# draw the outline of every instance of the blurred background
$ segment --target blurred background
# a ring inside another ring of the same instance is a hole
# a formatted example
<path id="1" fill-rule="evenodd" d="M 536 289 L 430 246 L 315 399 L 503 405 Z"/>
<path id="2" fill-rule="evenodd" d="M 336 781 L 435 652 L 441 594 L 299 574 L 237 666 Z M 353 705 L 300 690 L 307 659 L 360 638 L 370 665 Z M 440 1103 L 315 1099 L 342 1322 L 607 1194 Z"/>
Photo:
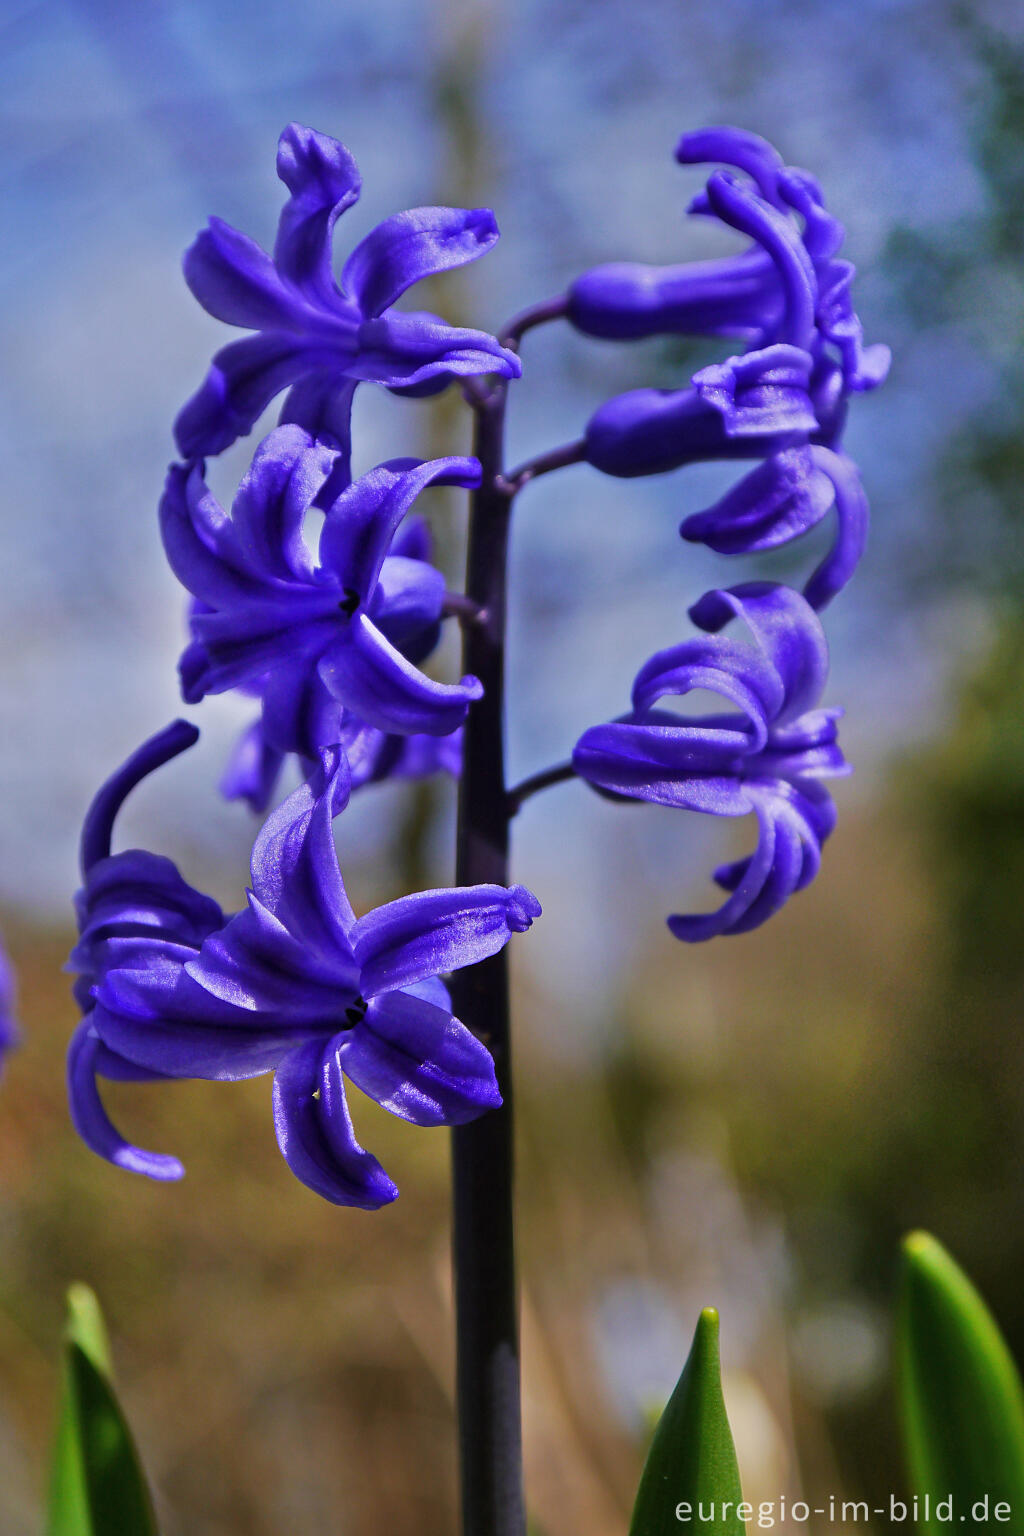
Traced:
<path id="1" fill-rule="evenodd" d="M 17 967 L 24 1040 L 0 1084 L 0 1527 L 7 1536 L 35 1533 L 54 1408 L 63 1290 L 76 1277 L 97 1287 L 167 1536 L 399 1536 L 455 1530 L 446 1135 L 412 1130 L 360 1102 L 357 1128 L 399 1183 L 403 1198 L 379 1215 L 334 1210 L 294 1182 L 273 1144 L 268 1081 L 110 1089 L 113 1116 L 144 1145 L 179 1153 L 190 1176 L 165 1188 L 115 1171 L 78 1145 L 65 1114 L 62 1053 L 75 1020 L 65 976 L 77 830 L 93 789 L 139 740 L 175 714 L 184 604 L 160 552 L 154 517 L 175 413 L 229 333 L 199 311 L 180 278 L 180 253 L 213 211 L 268 244 L 282 197 L 273 168 L 277 132 L 293 118 L 345 139 L 363 170 L 365 195 L 337 229 L 338 253 L 397 208 L 438 201 L 494 206 L 504 235 L 494 254 L 415 301 L 489 330 L 602 259 L 678 260 L 726 248 L 680 216 L 699 179 L 671 160 L 681 130 L 724 120 L 758 131 L 817 175 L 846 226 L 868 341 L 890 341 L 897 361 L 887 387 L 855 405 L 847 438 L 873 501 L 874 539 L 859 578 L 830 611 L 831 693 L 858 776 L 837 786 L 840 820 L 817 883 L 759 933 L 688 950 L 668 936 L 664 914 L 711 904 L 710 867 L 742 850 L 749 828 L 608 803 L 571 784 L 529 804 L 516 827 L 515 875 L 541 894 L 546 913 L 516 952 L 527 1473 L 539 1531 L 610 1536 L 625 1530 L 650 1415 L 672 1390 L 700 1306 L 721 1309 L 727 1394 L 748 1498 L 886 1497 L 902 1487 L 888 1379 L 897 1237 L 912 1224 L 930 1227 L 970 1269 L 1024 1357 L 1024 1071 L 1019 1037 L 1024 970 L 1024 536 L 1024 23 L 998 0 L 730 0 L 306 1 L 292 8 L 240 0 L 4 0 L 0 6 L 4 219 L 0 440 L 5 480 L 0 648 L 1 926 Z M 710 584 L 809 570 L 815 548 L 735 564 L 679 543 L 677 521 L 712 501 L 731 477 L 711 467 L 619 483 L 579 466 L 530 488 L 515 528 L 510 739 L 513 779 L 563 757 L 582 729 L 621 711 L 639 661 L 685 634 L 685 606 Z M 191 882 L 240 903 L 255 824 L 213 787 L 244 711 L 214 699 L 195 712 L 204 742 L 134 797 L 120 839 L 173 855 Z M 551 327 L 528 338 L 511 423 L 513 461 L 569 438 L 610 393 L 680 380 L 695 360 L 681 343 L 600 344 Z M 452 788 L 368 789 L 338 826 L 342 864 L 357 910 L 451 875 Z M 470 427 L 453 393 L 423 405 L 364 388 L 356 401 L 357 468 L 397 454 L 464 451 Z M 433 520 L 443 558 L 457 580 L 464 512 L 435 491 Z M 252 441 L 216 466 L 215 485 L 228 496 Z"/>

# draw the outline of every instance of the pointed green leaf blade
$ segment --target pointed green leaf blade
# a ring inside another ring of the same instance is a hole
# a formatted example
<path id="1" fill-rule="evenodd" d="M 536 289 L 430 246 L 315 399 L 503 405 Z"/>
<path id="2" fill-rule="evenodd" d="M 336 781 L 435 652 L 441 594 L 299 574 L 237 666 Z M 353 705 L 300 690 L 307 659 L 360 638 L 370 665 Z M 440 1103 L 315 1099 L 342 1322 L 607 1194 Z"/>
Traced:
<path id="1" fill-rule="evenodd" d="M 989 1310 L 971 1282 L 936 1239 L 921 1231 L 904 1239 L 901 1295 L 897 1333 L 898 1392 L 907 1464 L 913 1493 L 917 1496 L 921 1531 L 949 1536 L 950 1519 L 964 1532 L 996 1522 L 995 1506 L 1003 1504 L 1015 1530 L 1024 1519 L 1024 1393 L 1017 1368 Z M 940 1502 L 952 1498 L 952 1510 L 939 1509 Z"/>
<path id="2" fill-rule="evenodd" d="M 63 1367 L 62 1398 L 52 1468 L 46 1536 L 158 1536 L 149 1494 L 134 1443 L 112 1387 L 108 1341 L 98 1301 L 88 1286 L 75 1285 L 69 1291 Z"/>
<path id="3" fill-rule="evenodd" d="M 742 1498 L 736 1456 L 721 1389 L 717 1312 L 710 1308 L 702 1311 L 685 1368 L 658 1424 L 642 1474 L 630 1528 L 630 1536 L 678 1536 L 681 1530 L 698 1527 L 707 1536 L 743 1536 L 745 1526 L 738 1513 Z M 677 1517 L 678 1505 L 691 1506 L 684 1521 Z M 700 1505 L 707 1516 L 713 1512 L 713 1518 L 700 1518 Z"/>

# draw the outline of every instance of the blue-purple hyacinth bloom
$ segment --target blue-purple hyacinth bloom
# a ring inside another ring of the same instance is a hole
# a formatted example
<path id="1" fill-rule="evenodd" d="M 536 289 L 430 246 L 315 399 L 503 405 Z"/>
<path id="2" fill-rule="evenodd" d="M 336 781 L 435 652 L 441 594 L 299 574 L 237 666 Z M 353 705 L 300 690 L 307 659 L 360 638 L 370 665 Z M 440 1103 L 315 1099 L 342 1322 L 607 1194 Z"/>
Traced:
<path id="1" fill-rule="evenodd" d="M 745 351 L 697 371 L 687 389 L 635 389 L 606 402 L 592 417 L 585 432 L 586 459 L 604 472 L 624 477 L 659 473 L 704 460 L 761 460 L 758 466 L 714 507 L 683 522 L 683 536 L 725 553 L 752 552 L 787 542 L 818 522 L 835 504 L 838 530 L 833 549 L 805 588 L 807 599 L 819 610 L 846 584 L 860 559 L 866 534 L 868 507 L 853 464 L 842 452 L 841 441 L 850 397 L 879 386 L 889 369 L 888 347 L 863 345 L 862 328 L 851 301 L 852 265 L 837 256 L 844 234 L 808 173 L 787 166 L 767 142 L 740 130 L 721 127 L 683 136 L 676 154 L 681 163 L 721 160 L 745 177 L 715 170 L 689 212 L 715 218 L 753 243 L 737 256 L 665 268 L 620 263 L 594 269 L 575 281 L 568 294 L 568 317 L 584 333 L 623 340 L 669 332 L 735 338 L 745 344 Z"/>
<path id="2" fill-rule="evenodd" d="M 15 984 L 13 967 L 5 951 L 0 947 L 0 1071 L 2 1071 L 5 1059 L 9 1051 L 18 1043 L 20 1032 L 15 1013 Z"/>
<path id="3" fill-rule="evenodd" d="M 443 386 L 451 377 L 495 373 L 506 378 L 519 376 L 519 360 L 487 333 L 451 326 L 433 313 L 397 311 L 395 301 L 419 280 L 466 264 L 487 252 L 499 236 L 491 211 L 430 207 L 408 210 L 382 222 L 353 249 L 336 283 L 332 271 L 332 234 L 337 219 L 358 200 L 362 183 L 352 155 L 334 139 L 293 123 L 280 136 L 276 170 L 291 194 L 282 211 L 272 259 L 253 240 L 214 218 L 185 255 L 185 277 L 195 297 L 213 317 L 255 333 L 220 349 L 201 388 L 183 408 L 174 427 L 179 450 L 186 460 L 215 455 L 249 432 L 272 398 L 288 388 L 281 420 L 299 423 L 315 435 L 328 435 L 347 451 L 352 394 L 361 380 L 419 393 Z"/>
<path id="4" fill-rule="evenodd" d="M 834 827 L 836 811 L 821 780 L 849 772 L 837 741 L 838 710 L 817 707 L 827 676 L 828 652 L 820 621 L 805 600 L 791 589 L 771 583 L 751 583 L 705 594 L 689 611 L 694 622 L 707 633 L 656 654 L 641 669 L 634 682 L 631 713 L 620 720 L 586 730 L 574 749 L 573 762 L 577 773 L 600 790 L 649 802 L 724 816 L 756 815 L 759 841 L 753 855 L 715 870 L 715 880 L 731 894 L 717 913 L 670 916 L 669 928 L 688 943 L 751 930 L 765 921 L 818 873 L 822 845 Z M 718 693 L 738 712 L 689 717 L 658 707 L 661 700 L 696 690 Z M 743 619 L 754 641 L 753 646 L 716 633 L 735 617 Z"/>
<path id="5" fill-rule="evenodd" d="M 146 772 L 192 744 L 194 729 L 180 721 L 144 745 L 99 793 L 88 815 L 82 841 L 83 887 L 77 900 L 81 937 L 71 962 L 81 973 L 75 992 L 85 1015 L 68 1054 L 73 1122 L 91 1148 L 121 1166 L 159 1178 L 180 1177 L 178 1161 L 132 1147 L 114 1130 L 99 1099 L 95 1077 L 239 1079 L 274 1071 L 274 1118 L 278 1143 L 294 1174 L 329 1201 L 375 1210 L 398 1193 L 377 1160 L 356 1141 L 345 1093 L 345 1078 L 393 1113 L 418 1125 L 462 1124 L 501 1102 L 487 1048 L 454 1017 L 441 975 L 493 955 L 540 913 L 539 903 L 526 888 L 488 885 L 424 892 L 390 902 L 356 919 L 342 883 L 333 838 L 333 820 L 348 800 L 349 778 L 344 754 L 326 750 L 317 774 L 269 816 L 254 844 L 248 907 L 227 920 L 213 902 L 186 884 L 171 861 L 138 851 L 109 854 L 112 823 L 124 795 Z"/>
<path id="6" fill-rule="evenodd" d="M 444 596 L 444 578 L 428 561 L 395 551 L 395 534 L 420 491 L 432 484 L 476 485 L 480 472 L 475 459 L 392 460 L 350 483 L 338 453 L 296 425 L 278 427 L 259 446 L 228 515 L 207 488 L 200 465 L 171 466 L 160 510 L 164 547 L 173 570 L 196 600 L 191 617 L 193 640 L 181 660 L 182 693 L 187 703 L 237 687 L 259 694 L 263 704 L 260 746 L 313 758 L 322 746 L 338 744 L 363 727 L 387 734 L 444 736 L 456 731 L 482 687 L 472 676 L 450 686 L 429 679 L 414 663 L 430 652 L 438 636 Z M 319 535 L 319 560 L 315 562 L 303 535 L 305 519 L 330 477 L 334 489 Z M 373 757 L 382 746 L 353 740 L 354 757 Z"/>

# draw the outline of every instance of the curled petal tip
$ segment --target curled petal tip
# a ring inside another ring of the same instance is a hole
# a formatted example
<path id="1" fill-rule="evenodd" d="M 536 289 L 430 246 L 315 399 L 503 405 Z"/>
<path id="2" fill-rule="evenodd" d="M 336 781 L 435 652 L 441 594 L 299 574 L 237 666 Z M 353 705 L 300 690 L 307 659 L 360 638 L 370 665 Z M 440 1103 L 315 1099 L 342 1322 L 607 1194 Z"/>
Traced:
<path id="1" fill-rule="evenodd" d="M 509 888 L 506 915 L 509 928 L 514 932 L 525 932 L 531 927 L 533 922 L 542 912 L 541 904 L 533 893 L 520 884 Z"/>

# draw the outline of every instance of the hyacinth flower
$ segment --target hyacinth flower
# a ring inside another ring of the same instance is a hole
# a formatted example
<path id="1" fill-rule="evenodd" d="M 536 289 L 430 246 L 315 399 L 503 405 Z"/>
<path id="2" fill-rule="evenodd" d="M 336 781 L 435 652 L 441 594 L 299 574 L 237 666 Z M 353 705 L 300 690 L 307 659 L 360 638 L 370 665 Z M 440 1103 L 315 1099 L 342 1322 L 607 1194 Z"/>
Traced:
<path id="1" fill-rule="evenodd" d="M 759 837 L 754 854 L 715 870 L 714 880 L 731 895 L 717 912 L 669 917 L 673 935 L 689 943 L 756 929 L 813 879 L 819 868 L 822 846 L 835 825 L 835 808 L 821 780 L 850 772 L 836 740 L 839 710 L 817 708 L 827 675 L 828 651 L 820 621 L 805 600 L 791 589 L 771 583 L 751 583 L 705 594 L 689 611 L 694 623 L 709 633 L 655 654 L 641 669 L 634 682 L 631 713 L 619 720 L 587 730 L 572 754 L 575 771 L 595 787 L 615 795 L 722 816 L 756 815 Z M 659 701 L 696 690 L 718 693 L 739 712 L 687 717 L 658 707 Z M 743 620 L 754 640 L 752 646 L 717 633 L 735 616 Z"/>
<path id="2" fill-rule="evenodd" d="M 492 373 L 508 379 L 520 374 L 518 359 L 487 333 L 452 326 L 428 312 L 402 312 L 392 307 L 402 294 L 419 280 L 463 265 L 486 253 L 499 237 L 491 211 L 428 207 L 409 210 L 382 222 L 353 249 L 336 283 L 332 270 L 332 234 L 338 217 L 358 200 L 362 183 L 352 155 L 335 139 L 293 123 L 281 133 L 276 170 L 291 194 L 281 214 L 272 258 L 254 241 L 215 217 L 186 253 L 183 270 L 192 293 L 213 317 L 255 333 L 217 351 L 204 383 L 179 414 L 174 430 L 180 454 L 189 460 L 217 454 L 248 432 L 275 396 L 288 388 L 281 419 L 330 438 L 347 451 L 352 396 L 358 383 L 368 381 L 416 394 L 442 387 L 452 378 Z"/>
<path id="3" fill-rule="evenodd" d="M 272 667 L 260 683 L 242 689 L 261 699 L 261 715 L 240 733 L 219 785 L 228 800 L 244 800 L 255 813 L 265 812 L 273 797 L 287 757 L 296 753 L 304 777 L 315 771 L 321 747 L 340 744 L 348 759 L 352 790 L 388 779 L 418 779 L 441 771 L 457 777 L 461 764 L 461 728 L 446 736 L 385 732 L 367 724 L 333 697 L 316 671 L 307 672 L 301 679 L 280 678 Z M 394 570 L 391 560 L 417 561 L 429 567 L 432 543 L 425 520 L 409 515 L 393 538 L 384 568 Z M 441 625 L 436 602 L 432 602 L 419 629 L 406 625 L 398 647 L 408 661 L 424 661 L 438 639 Z M 421 573 L 435 595 L 441 590 L 436 572 Z"/>
<path id="4" fill-rule="evenodd" d="M 581 455 L 604 472 L 624 477 L 661 472 L 704 460 L 758 459 L 762 462 L 714 507 L 683 521 L 682 536 L 723 553 L 750 553 L 782 545 L 810 529 L 835 506 L 837 531 L 833 547 L 804 589 L 814 607 L 823 608 L 848 582 L 864 549 L 869 509 L 855 467 L 840 449 L 849 397 L 884 381 L 890 356 L 886 346 L 865 348 L 850 294 L 854 268 L 835 256 L 843 238 L 842 226 L 827 212 L 816 182 L 805 172 L 789 168 L 765 140 L 727 127 L 684 136 L 676 155 L 685 164 L 717 158 L 752 178 L 743 184 L 715 171 L 689 211 L 712 216 L 751 239 L 751 248 L 734 257 L 667 268 L 622 264 L 597 268 L 577 279 L 567 295 L 567 315 L 579 330 L 620 340 L 671 332 L 741 338 L 749 350 L 698 372 L 687 390 L 632 390 L 604 404 L 588 422 Z"/>
<path id="5" fill-rule="evenodd" d="M 191 616 L 192 640 L 180 662 L 183 698 L 190 703 L 235 687 L 258 692 L 263 700 L 262 734 L 273 749 L 313 756 L 321 746 L 338 744 L 339 705 L 377 732 L 445 736 L 456 730 L 482 687 L 472 675 L 451 686 L 430 680 L 409 658 L 427 653 L 436 639 L 445 597 L 443 577 L 427 561 L 389 553 L 398 527 L 421 490 L 432 484 L 471 486 L 480 480 L 477 460 L 453 457 L 422 463 L 412 459 L 391 460 L 345 486 L 326 509 L 316 565 L 303 536 L 304 520 L 330 476 L 337 471 L 340 454 L 293 424 L 276 429 L 260 444 L 228 515 L 209 491 L 200 466 L 171 466 L 159 512 L 164 547 L 173 571 L 197 601 Z"/>
<path id="6" fill-rule="evenodd" d="M 424 892 L 385 904 L 356 920 L 345 891 L 333 841 L 333 820 L 347 802 L 350 782 L 344 754 L 325 750 L 316 779 L 305 783 L 267 819 L 253 848 L 248 908 L 226 920 L 216 904 L 186 884 L 171 861 L 140 851 L 109 854 L 112 824 L 125 795 L 147 772 L 191 745 L 198 733 L 179 721 L 145 744 L 101 790 L 87 817 L 82 842 L 83 887 L 78 899 L 81 936 L 70 963 L 81 972 L 75 991 L 84 1015 L 69 1052 L 69 1082 L 74 1124 L 92 1149 L 127 1169 L 163 1179 L 181 1176 L 180 1162 L 130 1147 L 112 1127 L 99 1099 L 95 1077 L 243 1079 L 274 1070 L 274 1121 L 280 1148 L 296 1177 L 332 1202 L 374 1210 L 399 1192 L 374 1157 L 357 1144 L 347 1106 L 344 1077 L 399 1117 L 422 1126 L 462 1124 L 501 1102 L 490 1052 L 453 1015 L 441 974 L 495 955 L 514 933 L 528 930 L 541 908 L 526 888 L 487 885 Z"/>

